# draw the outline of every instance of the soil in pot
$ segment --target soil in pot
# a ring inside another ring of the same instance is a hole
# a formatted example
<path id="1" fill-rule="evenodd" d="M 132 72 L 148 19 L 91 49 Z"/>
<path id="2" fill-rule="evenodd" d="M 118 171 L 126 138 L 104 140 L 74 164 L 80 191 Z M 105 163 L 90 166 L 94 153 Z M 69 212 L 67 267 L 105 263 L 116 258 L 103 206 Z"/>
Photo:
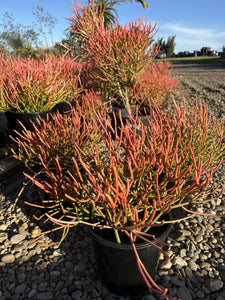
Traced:
<path id="1" fill-rule="evenodd" d="M 133 295 L 145 292 L 147 288 L 142 277 L 139 272 L 137 265 L 136 258 L 132 247 L 130 243 L 123 243 L 119 244 L 106 238 L 94 230 L 91 230 L 91 235 L 100 277 L 105 286 L 111 291 L 117 294 L 124 295 Z M 141 260 L 154 280 L 157 270 L 160 253 L 155 247 L 145 242 L 140 242 L 135 244 Z M 159 227 L 160 231 L 157 239 L 164 242 L 170 233 L 172 225 L 168 224 Z M 109 229 L 105 231 L 110 231 L 113 235 L 113 230 Z"/>
<path id="2" fill-rule="evenodd" d="M 0 145 L 2 146 L 6 144 L 8 142 L 9 138 L 9 127 L 7 115 L 7 111 L 0 111 Z"/>

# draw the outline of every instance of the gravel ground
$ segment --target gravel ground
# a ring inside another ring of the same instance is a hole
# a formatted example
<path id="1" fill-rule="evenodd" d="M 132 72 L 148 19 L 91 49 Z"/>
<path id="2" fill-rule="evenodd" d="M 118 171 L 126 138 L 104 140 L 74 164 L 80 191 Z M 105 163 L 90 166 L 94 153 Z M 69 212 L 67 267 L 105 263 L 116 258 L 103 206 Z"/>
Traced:
<path id="1" fill-rule="evenodd" d="M 213 114 L 217 117 L 225 117 L 225 62 L 216 63 L 204 64 L 189 63 L 184 61 L 182 62 L 178 61 L 172 64 L 173 71 L 172 74 L 177 76 L 181 80 L 180 85 L 180 92 L 177 94 L 181 97 L 183 94 L 188 104 L 192 104 L 197 94 L 199 100 L 204 100 L 209 107 Z"/>
<path id="2" fill-rule="evenodd" d="M 17 190 L 6 188 L 0 197 L 0 300 L 11 299 L 65 299 L 124 300 L 157 300 L 162 298 L 149 293 L 133 297 L 124 297 L 110 293 L 102 284 L 98 276 L 92 245 L 84 228 L 76 228 L 70 232 L 67 238 L 61 246 L 42 246 L 59 240 L 58 232 L 44 237 L 39 241 L 33 241 L 37 234 L 49 229 L 47 224 L 41 224 L 32 217 L 35 209 L 24 205 L 23 201 L 37 197 L 35 190 L 27 189 L 19 201 L 15 209 L 12 209 Z M 199 299 L 212 300 L 225 300 L 225 218 L 219 218 L 213 219 L 199 216 L 190 220 L 181 222 L 175 225 L 168 241 L 171 245 L 167 252 L 171 259 L 171 263 L 161 258 L 156 280 L 161 285 L 169 288 L 169 296 L 186 300 Z M 178 96 L 184 93 L 187 103 L 193 105 L 196 94 L 207 103 L 215 116 L 222 118 L 225 110 L 225 65 L 202 65 L 183 63 L 173 64 L 173 74 L 179 75 L 181 82 L 181 89 Z M 220 213 L 225 213 L 224 194 L 218 199 L 207 207 Z M 224 185 L 225 181 L 223 172 L 225 161 L 221 166 L 216 175 L 217 182 Z M 9 186 L 13 183 L 8 181 Z"/>

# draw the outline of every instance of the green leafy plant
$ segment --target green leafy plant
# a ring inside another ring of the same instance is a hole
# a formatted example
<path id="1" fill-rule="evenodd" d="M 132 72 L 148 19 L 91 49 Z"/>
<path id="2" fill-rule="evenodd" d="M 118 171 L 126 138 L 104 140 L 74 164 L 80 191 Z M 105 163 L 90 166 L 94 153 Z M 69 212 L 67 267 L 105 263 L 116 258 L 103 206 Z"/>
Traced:
<path id="1" fill-rule="evenodd" d="M 209 117 L 207 107 L 199 105 L 189 112 L 184 102 L 182 110 L 174 100 L 174 108 L 168 112 L 159 107 L 153 110 L 150 118 L 144 124 L 138 119 L 130 118 L 129 122 L 124 125 L 120 117 L 120 132 L 117 131 L 117 126 L 113 127 L 108 117 L 97 114 L 90 122 L 85 122 L 87 137 L 86 148 L 73 137 L 71 146 L 73 150 L 69 156 L 65 156 L 61 159 L 56 150 L 51 163 L 54 167 L 49 167 L 49 154 L 46 158 L 45 152 L 36 148 L 38 143 L 40 148 L 44 148 L 51 142 L 36 138 L 36 143 L 32 142 L 34 137 L 28 131 L 22 138 L 22 147 L 27 157 L 35 150 L 43 167 L 43 173 L 46 177 L 40 178 L 26 174 L 28 178 L 46 194 L 41 204 L 29 203 L 48 210 L 39 219 L 46 218 L 56 225 L 52 230 L 63 229 L 62 242 L 70 228 L 80 223 L 94 227 L 112 230 L 118 243 L 128 239 L 132 245 L 137 259 L 138 267 L 149 289 L 155 291 L 169 299 L 164 291 L 153 282 L 142 263 L 136 250 L 136 243 L 140 240 L 147 241 L 165 254 L 159 246 L 159 242 L 151 233 L 151 229 L 169 222 L 166 216 L 176 208 L 184 209 L 187 213 L 186 219 L 199 213 L 196 208 L 220 196 L 222 192 L 213 179 L 213 175 L 221 163 L 224 147 L 222 143 L 222 137 L 223 129 L 222 122 Z M 34 134 L 40 136 L 45 130 L 39 126 Z M 100 136 L 97 140 L 93 138 L 91 129 Z M 78 129 L 70 127 L 70 137 Z M 80 124 L 79 118 L 83 118 L 77 115 L 78 121 L 73 126 Z M 50 135 L 49 139 L 55 139 L 55 135 Z M 203 215 L 212 215 L 207 211 Z M 52 122 L 50 128 L 56 125 Z M 65 152 L 68 146 L 65 142 Z M 25 156 L 20 156 L 23 161 Z M 69 164 L 69 168 L 64 167 Z"/>
<path id="2" fill-rule="evenodd" d="M 6 77 L 4 89 L 7 97 L 7 102 L 10 107 L 15 109 L 19 112 L 38 112 L 51 110 L 55 105 L 66 100 L 66 101 L 70 101 L 78 97 L 82 89 L 79 82 L 80 63 L 69 57 L 61 57 L 46 55 L 44 59 L 18 58 L 11 56 L 7 59 L 8 68 L 8 72 L 6 73 Z"/>

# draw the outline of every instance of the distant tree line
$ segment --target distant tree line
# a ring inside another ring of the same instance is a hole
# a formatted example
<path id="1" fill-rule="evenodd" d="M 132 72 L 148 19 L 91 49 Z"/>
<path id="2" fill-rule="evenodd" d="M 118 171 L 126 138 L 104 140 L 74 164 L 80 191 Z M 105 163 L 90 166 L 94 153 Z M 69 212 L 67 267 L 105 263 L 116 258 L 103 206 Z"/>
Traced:
<path id="1" fill-rule="evenodd" d="M 225 58 L 225 46 L 223 46 L 222 49 L 222 57 Z"/>
<path id="2" fill-rule="evenodd" d="M 160 47 L 160 50 L 166 54 L 168 58 L 174 54 L 175 44 L 176 46 L 175 41 L 175 37 L 177 36 L 173 35 L 175 36 L 169 37 L 168 38 L 166 42 L 163 38 L 158 39 L 157 43 Z"/>

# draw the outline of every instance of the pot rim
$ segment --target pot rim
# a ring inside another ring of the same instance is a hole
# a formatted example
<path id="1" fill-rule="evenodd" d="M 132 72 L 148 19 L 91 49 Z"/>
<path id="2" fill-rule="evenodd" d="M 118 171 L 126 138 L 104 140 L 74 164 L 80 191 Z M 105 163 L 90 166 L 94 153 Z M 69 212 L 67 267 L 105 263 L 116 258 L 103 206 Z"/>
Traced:
<path id="1" fill-rule="evenodd" d="M 10 109 L 6 112 L 13 114 L 18 115 L 24 114 L 22 115 L 36 115 L 50 113 L 53 111 L 51 110 L 46 111 L 30 112 L 20 112 L 15 109 Z"/>
<path id="2" fill-rule="evenodd" d="M 97 234 L 95 230 L 89 226 L 88 225 L 89 231 L 90 233 L 95 240 L 100 243 L 110 247 L 112 248 L 128 250 L 133 249 L 132 245 L 129 243 L 118 243 L 115 241 L 108 240 L 108 239 L 101 236 L 102 235 Z M 171 223 L 167 223 L 157 228 L 162 228 L 164 225 L 164 228 L 161 233 L 157 236 L 156 237 L 157 240 L 161 241 L 168 236 L 171 230 L 173 225 Z M 137 249 L 141 249 L 146 248 L 154 245 L 151 245 L 147 242 L 138 242 L 134 244 Z M 152 239 L 151 238 L 151 242 L 155 244 L 158 242 Z M 111 229 L 104 229 L 107 230 L 113 230 Z"/>

